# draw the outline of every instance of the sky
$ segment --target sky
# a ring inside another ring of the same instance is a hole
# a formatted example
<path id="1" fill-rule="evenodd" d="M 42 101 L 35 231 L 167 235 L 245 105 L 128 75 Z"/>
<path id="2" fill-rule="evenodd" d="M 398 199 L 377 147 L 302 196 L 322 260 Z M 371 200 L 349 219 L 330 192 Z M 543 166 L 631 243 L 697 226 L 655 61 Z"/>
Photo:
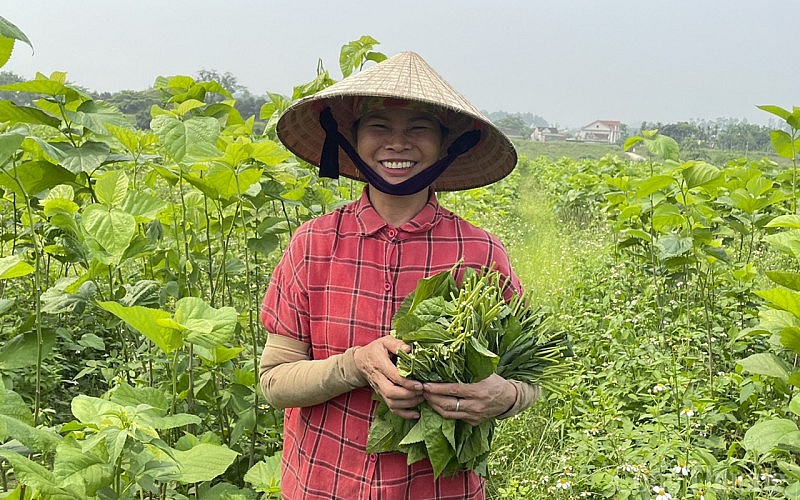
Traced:
<path id="1" fill-rule="evenodd" d="M 342 78 L 337 59 L 342 45 L 368 34 L 380 42 L 374 49 L 390 56 L 405 49 L 415 51 L 474 105 L 485 112 L 531 113 L 560 128 L 579 127 L 599 119 L 618 120 L 626 124 L 704 120 L 729 118 L 767 125 L 771 117 L 756 105 L 800 106 L 800 70 L 796 24 L 800 16 L 800 2 L 793 0 L 412 0 L 397 1 L 368 0 L 2 0 L 0 15 L 21 29 L 32 42 L 34 51 L 19 41 L 9 62 L 2 69 L 30 79 L 38 72 L 66 71 L 69 81 L 95 91 L 142 90 L 150 87 L 158 76 L 195 75 L 201 69 L 229 72 L 255 96 L 268 91 L 291 96 L 292 87 L 315 78 L 319 60 L 335 80 Z"/>

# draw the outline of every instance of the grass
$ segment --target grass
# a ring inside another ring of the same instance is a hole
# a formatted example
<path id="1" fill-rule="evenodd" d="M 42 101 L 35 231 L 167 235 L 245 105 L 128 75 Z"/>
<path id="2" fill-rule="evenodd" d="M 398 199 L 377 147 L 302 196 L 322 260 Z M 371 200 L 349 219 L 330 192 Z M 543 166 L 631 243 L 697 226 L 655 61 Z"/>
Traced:
<path id="1" fill-rule="evenodd" d="M 551 415 L 543 415 L 538 412 L 526 411 L 511 419 L 500 422 L 496 429 L 496 434 L 492 444 L 492 452 L 489 465 L 490 477 L 487 483 L 487 500 L 534 498 L 533 493 L 536 489 L 536 485 L 544 479 L 540 471 L 550 470 L 553 462 L 558 460 L 556 453 L 560 447 L 555 445 L 554 438 L 558 432 L 556 419 Z"/>
<path id="2" fill-rule="evenodd" d="M 624 153 L 621 145 L 604 144 L 600 143 L 574 142 L 559 141 L 557 142 L 541 142 L 518 139 L 513 140 L 518 153 L 529 158 L 536 158 L 540 156 L 545 156 L 555 160 L 564 157 L 576 159 L 599 159 L 608 154 L 616 154 L 621 157 Z"/>
<path id="3" fill-rule="evenodd" d="M 533 301 L 560 312 L 562 297 L 576 286 L 575 280 L 579 280 L 582 263 L 602 260 L 599 256 L 606 251 L 604 239 L 597 231 L 576 228 L 575 224 L 559 220 L 550 202 L 550 197 L 540 189 L 536 177 L 523 174 L 518 181 L 519 196 L 513 213 L 517 228 L 506 243 L 515 270 Z M 549 480 L 544 474 L 554 469 L 561 460 L 563 430 L 551 404 L 519 414 L 513 418 L 500 422 L 492 445 L 493 451 L 489 462 L 490 477 L 487 483 L 487 499 L 508 499 L 538 498 L 543 484 Z"/>
<path id="4" fill-rule="evenodd" d="M 576 229 L 573 225 L 559 220 L 550 202 L 550 197 L 539 189 L 535 177 L 524 175 L 520 178 L 518 203 L 515 208 L 515 219 L 519 223 L 513 238 L 507 244 L 512 263 L 526 290 L 531 294 L 534 301 L 557 309 L 559 294 L 572 288 L 572 282 L 575 275 L 574 270 L 583 259 L 592 258 L 591 252 L 596 245 L 582 241 L 583 230 Z M 593 235 L 590 240 L 594 242 L 597 235 Z"/>
<path id="5" fill-rule="evenodd" d="M 512 139 L 518 153 L 532 159 L 542 156 L 555 160 L 566 157 L 577 160 L 584 159 L 591 159 L 596 160 L 610 154 L 624 158 L 624 151 L 622 145 L 597 143 L 564 141 L 542 142 L 520 139 Z M 767 158 L 781 165 L 790 165 L 789 161 L 779 156 L 772 151 L 767 152 L 751 151 L 745 152 L 703 148 L 681 149 L 681 159 L 686 160 L 700 160 L 721 166 L 732 160 L 744 158 L 756 161 Z M 636 152 L 641 155 L 647 154 L 639 148 Z"/>

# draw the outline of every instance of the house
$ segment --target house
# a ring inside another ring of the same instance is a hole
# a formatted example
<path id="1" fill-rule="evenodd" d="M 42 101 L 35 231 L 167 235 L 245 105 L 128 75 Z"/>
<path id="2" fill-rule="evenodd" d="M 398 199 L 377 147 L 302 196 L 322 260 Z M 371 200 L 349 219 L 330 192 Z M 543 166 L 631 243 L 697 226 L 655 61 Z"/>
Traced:
<path id="1" fill-rule="evenodd" d="M 621 138 L 621 129 L 619 121 L 607 120 L 597 120 L 581 128 L 576 136 L 576 140 L 591 142 L 599 142 L 611 144 L 617 143 Z"/>
<path id="2" fill-rule="evenodd" d="M 534 141 L 542 142 L 562 140 L 566 140 L 566 134 L 558 131 L 557 127 L 534 127 L 531 134 L 530 139 Z"/>

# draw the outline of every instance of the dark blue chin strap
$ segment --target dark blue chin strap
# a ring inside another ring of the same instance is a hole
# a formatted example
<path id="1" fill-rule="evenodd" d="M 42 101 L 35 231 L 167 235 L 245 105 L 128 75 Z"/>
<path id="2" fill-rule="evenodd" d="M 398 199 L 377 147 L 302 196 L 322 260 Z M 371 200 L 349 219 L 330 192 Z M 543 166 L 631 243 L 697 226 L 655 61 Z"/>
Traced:
<path id="1" fill-rule="evenodd" d="M 384 193 L 401 196 L 415 194 L 431 185 L 457 157 L 471 149 L 479 142 L 481 134 L 480 130 L 467 131 L 457 138 L 449 147 L 446 155 L 429 167 L 410 178 L 398 184 L 392 184 L 386 181 L 362 160 L 355 149 L 341 133 L 329 107 L 320 112 L 319 121 L 326 134 L 320 158 L 320 176 L 335 179 L 339 177 L 338 147 L 341 147 L 364 177 L 369 184 Z"/>

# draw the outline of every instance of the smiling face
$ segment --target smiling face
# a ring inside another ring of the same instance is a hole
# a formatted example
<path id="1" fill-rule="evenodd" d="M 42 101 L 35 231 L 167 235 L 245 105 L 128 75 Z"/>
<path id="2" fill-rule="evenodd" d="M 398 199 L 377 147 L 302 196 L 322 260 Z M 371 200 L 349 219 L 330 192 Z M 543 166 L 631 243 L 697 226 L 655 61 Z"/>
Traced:
<path id="1" fill-rule="evenodd" d="M 392 107 L 369 112 L 360 119 L 356 131 L 356 148 L 359 155 L 374 171 L 389 183 L 396 184 L 410 178 L 435 163 L 441 157 L 442 143 L 442 129 L 438 121 L 430 114 L 422 110 L 411 107 Z"/>

